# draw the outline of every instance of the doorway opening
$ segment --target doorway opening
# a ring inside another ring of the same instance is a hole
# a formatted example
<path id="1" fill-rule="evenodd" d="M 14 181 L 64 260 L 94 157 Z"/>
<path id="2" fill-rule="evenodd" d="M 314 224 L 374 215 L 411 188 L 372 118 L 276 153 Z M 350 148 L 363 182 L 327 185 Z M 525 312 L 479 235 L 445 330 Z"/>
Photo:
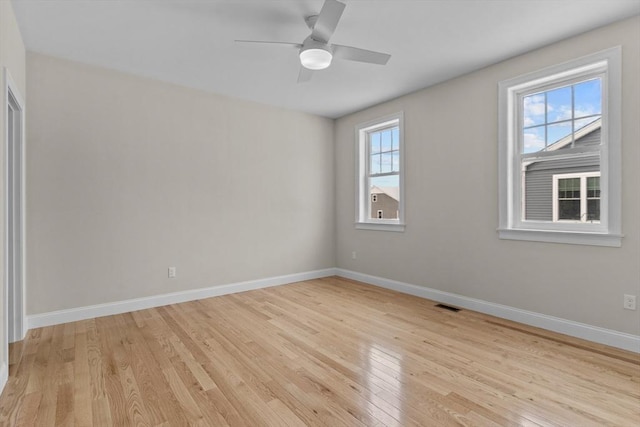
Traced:
<path id="1" fill-rule="evenodd" d="M 24 203 L 25 199 L 24 176 L 24 104 L 21 97 L 6 68 L 5 67 L 6 91 L 6 122 L 5 161 L 5 267 L 4 285 L 6 290 L 5 297 L 6 326 L 5 330 L 7 343 L 23 340 L 25 334 L 24 261 Z"/>

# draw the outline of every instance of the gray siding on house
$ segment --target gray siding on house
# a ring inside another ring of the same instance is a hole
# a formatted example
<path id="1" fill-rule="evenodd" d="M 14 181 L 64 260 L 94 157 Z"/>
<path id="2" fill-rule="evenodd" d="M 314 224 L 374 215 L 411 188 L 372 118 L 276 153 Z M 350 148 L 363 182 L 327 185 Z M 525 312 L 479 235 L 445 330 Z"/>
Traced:
<path id="1" fill-rule="evenodd" d="M 592 146 L 599 145 L 601 141 L 601 128 L 598 128 L 574 142 L 576 146 Z"/>
<path id="2" fill-rule="evenodd" d="M 600 170 L 598 159 L 593 157 L 583 158 L 555 160 L 535 163 L 529 166 L 525 175 L 525 219 L 532 220 L 553 221 L 552 205 L 553 197 L 552 191 L 553 179 L 553 175 L 558 174 L 573 173 L 592 172 Z"/>
<path id="3" fill-rule="evenodd" d="M 593 157 L 539 161 L 528 165 L 525 174 L 525 219 L 530 220 L 553 221 L 553 196 L 552 192 L 553 180 L 553 175 L 560 174 L 590 172 L 600 171 L 599 157 Z M 601 128 L 599 127 L 575 141 L 575 146 L 585 147 L 599 145 L 601 141 Z M 558 152 L 568 147 L 559 148 Z"/>
<path id="4" fill-rule="evenodd" d="M 581 168 L 587 166 L 591 167 L 596 166 L 595 170 L 599 170 L 599 158 L 595 156 L 585 157 L 544 161 L 540 161 L 533 163 L 527 167 L 527 174 L 536 171 L 548 170 L 550 169 L 556 171 L 551 174 L 568 173 L 572 173 L 571 171 L 565 172 L 566 169 L 577 168 Z M 582 172 L 582 170 L 578 170 L 575 172 Z"/>

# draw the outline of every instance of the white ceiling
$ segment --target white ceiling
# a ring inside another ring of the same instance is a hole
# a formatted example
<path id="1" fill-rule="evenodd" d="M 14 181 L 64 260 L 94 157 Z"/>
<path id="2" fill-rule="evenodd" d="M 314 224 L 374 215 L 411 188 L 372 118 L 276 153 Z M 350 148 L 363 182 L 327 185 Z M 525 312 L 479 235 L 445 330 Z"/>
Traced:
<path id="1" fill-rule="evenodd" d="M 341 0 L 348 5 L 330 42 L 390 53 L 392 57 L 386 66 L 336 60 L 328 69 L 316 72 L 309 83 L 297 84 L 299 61 L 295 48 L 273 45 L 251 45 L 235 43 L 234 39 L 247 39 L 301 42 L 310 34 L 303 17 L 319 13 L 324 0 L 12 0 L 27 50 L 70 59 L 231 96 L 335 118 L 469 72 L 588 30 L 640 13 L 640 0 Z"/>

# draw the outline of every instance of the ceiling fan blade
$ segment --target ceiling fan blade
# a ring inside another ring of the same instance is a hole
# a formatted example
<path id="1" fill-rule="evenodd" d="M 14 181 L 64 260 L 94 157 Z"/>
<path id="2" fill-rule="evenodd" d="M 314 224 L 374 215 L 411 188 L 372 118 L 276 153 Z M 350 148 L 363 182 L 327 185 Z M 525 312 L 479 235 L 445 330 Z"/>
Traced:
<path id="1" fill-rule="evenodd" d="M 269 41 L 249 40 L 233 40 L 236 42 L 241 43 L 245 43 L 266 44 L 275 44 L 286 45 L 298 48 L 302 47 L 303 46 L 299 43 L 286 42 L 274 41 Z"/>
<path id="2" fill-rule="evenodd" d="M 311 78 L 313 74 L 313 71 L 304 67 L 305 66 L 301 66 L 300 69 L 297 82 L 302 83 L 310 81 Z"/>
<path id="3" fill-rule="evenodd" d="M 312 31 L 311 37 L 315 40 L 327 43 L 335 30 L 345 8 L 345 4 L 334 0 L 326 0 L 318 16 Z"/>
<path id="4" fill-rule="evenodd" d="M 392 55 L 363 49 L 352 47 L 332 44 L 333 55 L 338 58 L 355 61 L 375 64 L 384 65 L 387 63 L 391 56 Z"/>

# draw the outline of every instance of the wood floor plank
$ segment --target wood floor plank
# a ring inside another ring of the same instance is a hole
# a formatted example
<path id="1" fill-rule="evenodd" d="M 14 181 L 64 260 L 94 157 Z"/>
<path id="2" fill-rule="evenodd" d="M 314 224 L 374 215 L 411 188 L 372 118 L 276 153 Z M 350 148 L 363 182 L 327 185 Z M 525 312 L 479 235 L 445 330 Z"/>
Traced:
<path id="1" fill-rule="evenodd" d="M 331 277 L 31 330 L 24 341 L 10 347 L 10 377 L 0 399 L 0 426 L 332 426 L 611 426 L 640 426 L 640 355 L 465 310 L 455 313 L 436 308 L 435 302 L 337 277 Z"/>

